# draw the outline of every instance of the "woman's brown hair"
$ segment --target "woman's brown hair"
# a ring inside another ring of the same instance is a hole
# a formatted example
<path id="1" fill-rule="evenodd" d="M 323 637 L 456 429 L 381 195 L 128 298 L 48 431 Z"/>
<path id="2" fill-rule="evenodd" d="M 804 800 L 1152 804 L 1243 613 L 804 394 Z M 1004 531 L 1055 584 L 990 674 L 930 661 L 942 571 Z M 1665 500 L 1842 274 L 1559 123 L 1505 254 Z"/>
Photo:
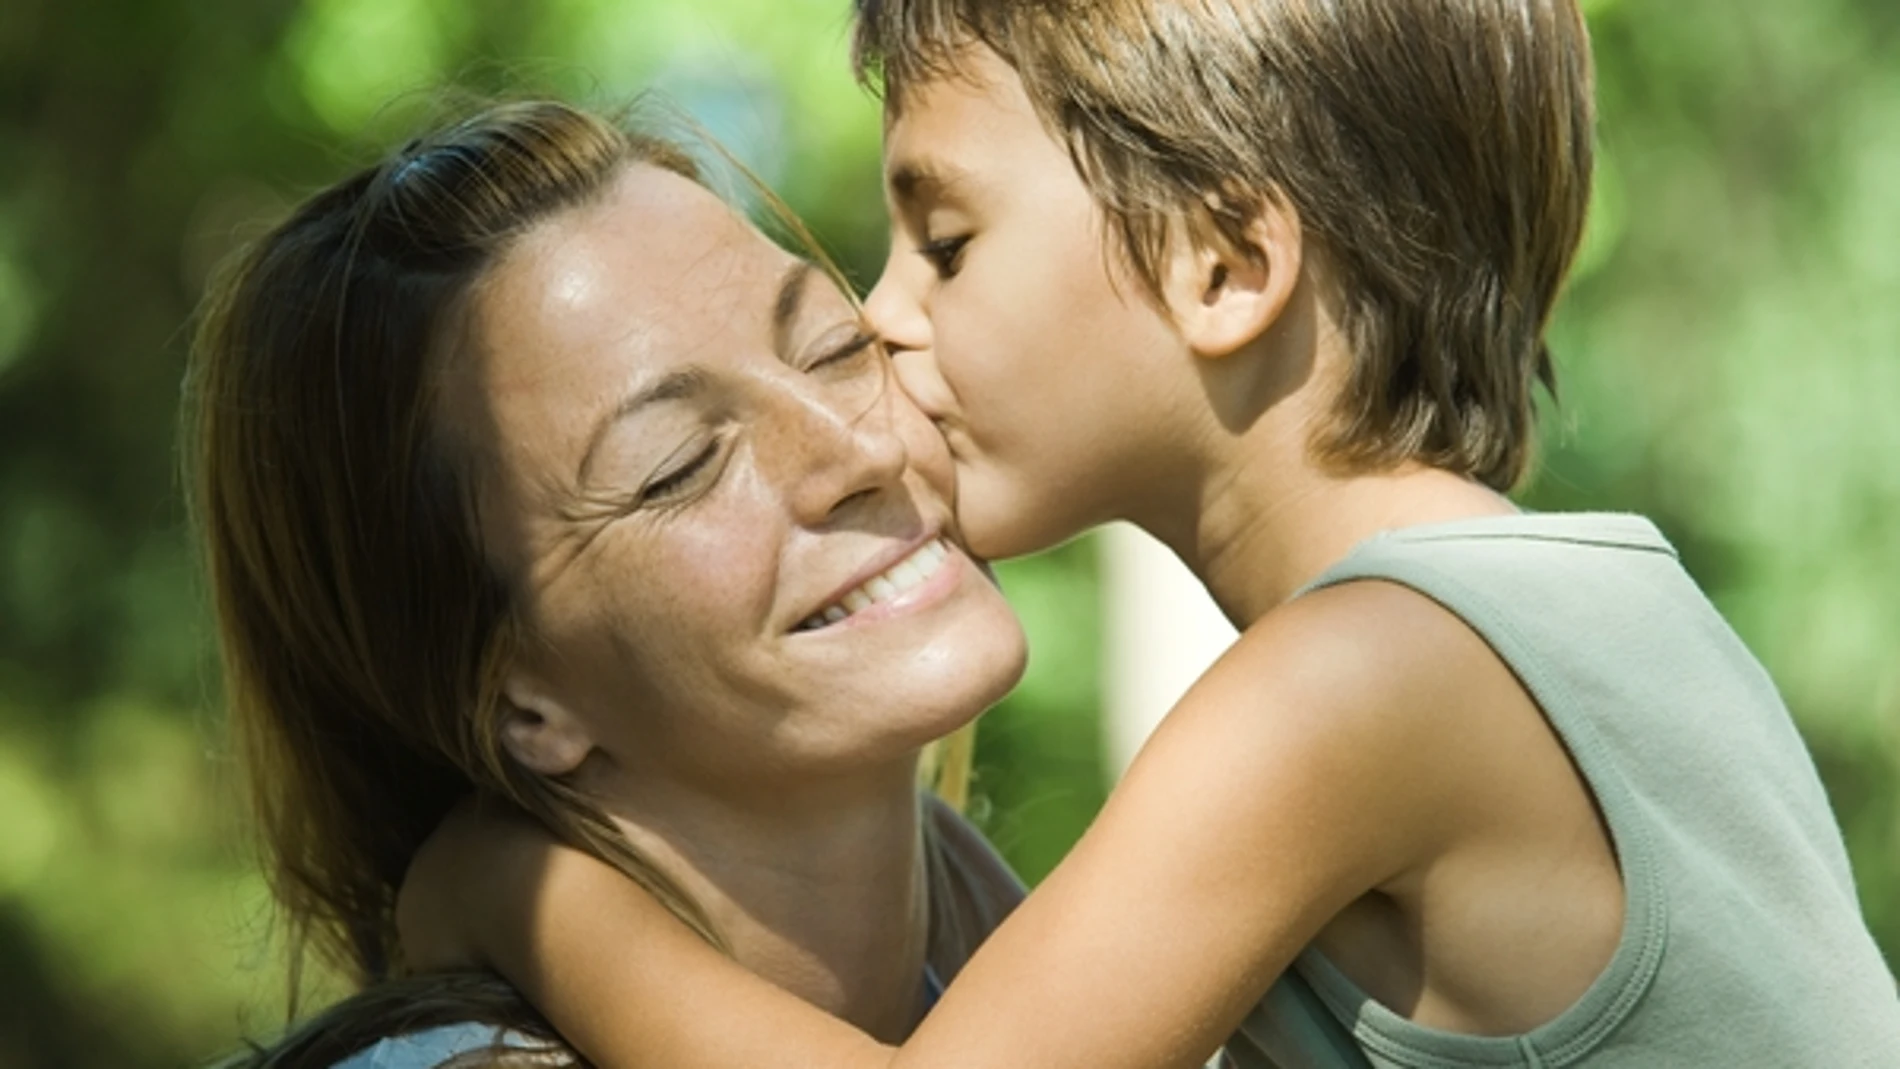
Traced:
<path id="1" fill-rule="evenodd" d="M 321 1067 L 381 1036 L 452 1021 L 483 1021 L 549 1042 L 542 1052 L 471 1052 L 483 1064 L 568 1064 L 571 1059 L 533 1009 L 494 976 L 403 977 L 395 900 L 413 855 L 453 805 L 473 793 L 499 797 L 540 818 L 557 836 L 617 867 L 716 948 L 724 944 L 704 911 L 576 788 L 523 769 L 500 746 L 501 674 L 521 642 L 508 590 L 482 550 L 467 456 L 438 433 L 437 384 L 465 338 L 467 301 L 487 270 L 527 230 L 602 195 L 629 166 L 658 166 L 698 181 L 694 160 L 675 143 L 558 101 L 495 104 L 436 131 L 311 197 L 239 259 L 207 296 L 186 386 L 185 454 L 188 482 L 218 622 L 230 723 L 246 776 L 270 884 L 290 932 L 292 1014 L 307 949 L 366 988 L 279 1042 L 231 1064 Z M 1014 900 L 937 802 L 923 825 L 934 962 L 951 973 Z M 782 230 L 839 278 L 797 219 L 762 184 L 754 187 Z M 936 761 L 938 784 L 959 788 L 968 764 L 967 732 Z"/>
<path id="2" fill-rule="evenodd" d="M 549 217 L 598 196 L 625 167 L 644 163 L 695 176 L 692 160 L 675 146 L 557 102 L 522 102 L 495 106 L 425 137 L 312 197 L 243 257 L 208 297 L 189 374 L 186 461 L 220 632 L 229 719 L 247 776 L 272 888 L 290 925 L 294 963 L 307 945 L 361 983 L 384 978 L 400 963 L 393 914 L 396 892 L 414 852 L 455 801 L 477 790 L 502 796 L 637 880 L 709 941 L 718 941 L 702 911 L 665 875 L 642 858 L 587 799 L 563 783 L 530 774 L 501 752 L 498 674 L 517 642 L 508 593 L 487 564 L 476 534 L 470 476 L 436 433 L 435 378 L 458 340 L 469 290 L 516 236 Z"/>
<path id="3" fill-rule="evenodd" d="M 861 77 L 877 84 L 894 116 L 918 86 L 967 73 L 962 60 L 973 43 L 990 48 L 1015 70 L 1044 126 L 1067 148 L 1140 281 L 1157 294 L 1160 265 L 1177 226 L 1245 248 L 1245 228 L 1267 203 L 1291 209 L 1318 250 L 1355 359 L 1328 431 L 1315 443 L 1319 457 L 1349 469 L 1376 469 L 1415 459 L 1508 490 L 1528 468 L 1538 383 L 1556 388 L 1544 330 L 1581 235 L 1590 189 L 1593 148 L 1592 74 L 1586 25 L 1572 0 L 858 0 L 855 49 Z"/>

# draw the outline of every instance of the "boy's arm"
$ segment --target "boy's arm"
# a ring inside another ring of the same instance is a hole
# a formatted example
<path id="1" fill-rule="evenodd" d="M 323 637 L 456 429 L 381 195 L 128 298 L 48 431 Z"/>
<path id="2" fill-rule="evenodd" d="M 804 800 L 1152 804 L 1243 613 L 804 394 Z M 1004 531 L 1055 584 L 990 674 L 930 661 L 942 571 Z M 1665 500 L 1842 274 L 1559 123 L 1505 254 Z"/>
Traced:
<path id="1" fill-rule="evenodd" d="M 558 841 L 533 817 L 499 806 L 463 805 L 430 838 L 405 879 L 397 916 L 406 954 L 412 970 L 491 968 L 515 986 L 588 1061 L 605 1069 L 682 1066 L 749 1067 L 812 1065 L 884 1069 L 894 1052 L 863 1033 L 751 973 L 711 947 L 623 873 L 590 855 Z"/>
<path id="2" fill-rule="evenodd" d="M 898 1069 L 970 1069 L 1016 1065 L 1074 1069 L 1155 1069 L 1200 1066 L 1326 923 L 1360 897 L 1421 873 L 1484 822 L 1482 768 L 1497 757 L 1463 729 L 1473 673 L 1497 664 L 1486 646 L 1456 619 L 1418 594 L 1389 584 L 1368 582 L 1329 588 L 1289 604 L 1249 629 L 1163 720 L 1080 843 L 980 950 L 898 1055 Z"/>
<path id="3" fill-rule="evenodd" d="M 486 914 L 469 912 L 490 963 L 516 983 L 566 1037 L 603 1069 L 652 1065 L 839 1067 L 843 1069 L 1002 1069 L 1022 1066 L 1130 1069 L 1199 1066 L 1328 920 L 1364 893 L 1421 868 L 1470 824 L 1477 766 L 1460 756 L 1483 748 L 1457 730 L 1461 672 L 1483 645 L 1423 598 L 1384 584 L 1360 582 L 1304 597 L 1252 628 L 1166 719 L 1076 849 L 980 949 L 912 1039 L 895 1053 L 717 954 L 618 873 L 590 858 L 548 843 L 513 842 L 480 895 Z"/>

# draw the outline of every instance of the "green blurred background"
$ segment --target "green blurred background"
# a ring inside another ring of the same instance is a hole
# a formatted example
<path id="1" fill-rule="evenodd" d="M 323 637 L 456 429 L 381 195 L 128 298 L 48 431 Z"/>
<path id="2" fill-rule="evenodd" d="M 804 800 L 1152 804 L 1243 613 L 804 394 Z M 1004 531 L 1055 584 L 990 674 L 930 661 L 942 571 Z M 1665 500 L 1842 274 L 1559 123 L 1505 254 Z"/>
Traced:
<path id="1" fill-rule="evenodd" d="M 283 987 L 221 740 L 208 628 L 182 522 L 172 429 L 189 314 L 209 270 L 290 201 L 402 137 L 442 82 L 551 90 L 606 104 L 659 85 L 780 187 L 861 281 L 873 278 L 884 238 L 876 178 L 877 110 L 847 76 L 844 0 L 192 0 L 7 0 L 0 10 L 0 1068 L 187 1065 L 273 1023 Z M 1536 506 L 1631 508 L 1654 516 L 1781 684 L 1816 754 L 1851 844 L 1865 907 L 1891 961 L 1900 957 L 1900 355 L 1900 6 L 1889 0 L 1603 2 L 1590 8 L 1600 61 L 1603 167 L 1589 247 L 1556 331 L 1564 402 L 1547 424 L 1544 470 L 1526 496 Z M 1101 801 L 1096 547 L 1085 541 L 1003 572 L 1033 634 L 1034 666 L 1022 689 L 984 723 L 979 756 L 979 817 L 1028 878 L 1043 874 Z"/>

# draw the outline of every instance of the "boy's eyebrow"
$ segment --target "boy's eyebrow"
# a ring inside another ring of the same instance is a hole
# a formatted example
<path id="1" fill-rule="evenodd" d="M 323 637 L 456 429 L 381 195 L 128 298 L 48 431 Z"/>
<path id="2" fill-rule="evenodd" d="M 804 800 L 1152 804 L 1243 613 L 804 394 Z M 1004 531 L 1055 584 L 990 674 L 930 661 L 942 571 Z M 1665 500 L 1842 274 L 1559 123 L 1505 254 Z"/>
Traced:
<path id="1" fill-rule="evenodd" d="M 888 182 L 893 195 L 899 201 L 914 201 L 927 195 L 954 196 L 972 181 L 969 172 L 945 161 L 927 158 L 909 158 L 898 163 L 890 170 Z"/>

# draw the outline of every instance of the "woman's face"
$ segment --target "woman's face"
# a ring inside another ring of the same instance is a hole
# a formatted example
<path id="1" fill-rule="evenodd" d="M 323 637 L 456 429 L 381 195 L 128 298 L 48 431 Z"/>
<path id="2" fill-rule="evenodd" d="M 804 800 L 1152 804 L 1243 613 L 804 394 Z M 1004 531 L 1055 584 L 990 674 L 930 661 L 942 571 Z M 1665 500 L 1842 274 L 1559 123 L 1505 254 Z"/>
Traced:
<path id="1" fill-rule="evenodd" d="M 986 574 L 963 554 L 952 528 L 953 468 L 934 426 L 907 401 L 850 305 L 822 272 L 780 250 L 698 184 L 660 168 L 632 166 L 598 202 L 559 215 L 525 235 L 484 279 L 471 302 L 472 356 L 448 366 L 445 426 L 476 464 L 486 549 L 515 591 L 526 637 L 506 689 L 520 721 L 537 728 L 572 728 L 630 791 L 671 784 L 700 790 L 775 792 L 797 777 L 828 776 L 910 760 L 921 745 L 967 722 L 1016 683 L 1026 656 L 1018 622 Z"/>

